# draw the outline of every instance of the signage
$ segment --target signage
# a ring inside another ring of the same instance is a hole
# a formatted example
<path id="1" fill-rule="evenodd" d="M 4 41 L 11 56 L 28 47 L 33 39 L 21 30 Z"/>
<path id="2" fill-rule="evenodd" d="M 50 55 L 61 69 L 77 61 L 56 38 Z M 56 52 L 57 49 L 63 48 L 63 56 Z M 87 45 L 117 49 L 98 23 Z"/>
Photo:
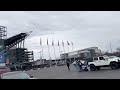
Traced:
<path id="1" fill-rule="evenodd" d="M 1 51 L 0 54 L 0 63 L 5 63 L 5 51 Z"/>

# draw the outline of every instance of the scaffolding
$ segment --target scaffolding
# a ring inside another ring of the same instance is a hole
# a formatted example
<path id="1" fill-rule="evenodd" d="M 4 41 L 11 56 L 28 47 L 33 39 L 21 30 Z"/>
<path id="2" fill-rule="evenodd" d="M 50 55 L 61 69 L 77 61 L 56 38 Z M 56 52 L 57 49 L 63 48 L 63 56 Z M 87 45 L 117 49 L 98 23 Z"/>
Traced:
<path id="1" fill-rule="evenodd" d="M 0 26 L 0 39 L 7 39 L 7 27 L 3 26 Z"/>

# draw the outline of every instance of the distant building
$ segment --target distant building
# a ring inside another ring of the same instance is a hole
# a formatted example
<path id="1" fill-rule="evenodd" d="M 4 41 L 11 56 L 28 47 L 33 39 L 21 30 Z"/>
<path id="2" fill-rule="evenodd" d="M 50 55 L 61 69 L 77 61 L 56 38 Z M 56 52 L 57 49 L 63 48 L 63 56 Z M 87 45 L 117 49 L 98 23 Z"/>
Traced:
<path id="1" fill-rule="evenodd" d="M 60 55 L 61 59 L 65 59 L 66 57 L 66 59 L 71 58 L 78 58 L 85 59 L 92 58 L 92 57 L 101 55 L 101 51 L 102 50 L 98 49 L 98 47 L 89 47 L 91 48 L 86 48 L 84 49 L 71 52 L 63 54 Z"/>
<path id="2" fill-rule="evenodd" d="M 48 59 L 46 62 L 46 59 L 38 59 L 35 61 L 34 62 L 35 65 L 47 64 L 48 62 L 47 63 Z"/>
<path id="3" fill-rule="evenodd" d="M 6 59 L 7 59 L 10 61 L 8 62 L 12 64 L 13 62 L 14 64 L 17 63 L 22 63 L 26 62 L 24 63 L 31 61 L 35 60 L 34 59 L 33 55 L 33 51 L 27 51 L 27 49 L 25 48 L 11 48 L 13 49 L 9 49 L 6 54 L 8 55 L 6 55 Z"/>

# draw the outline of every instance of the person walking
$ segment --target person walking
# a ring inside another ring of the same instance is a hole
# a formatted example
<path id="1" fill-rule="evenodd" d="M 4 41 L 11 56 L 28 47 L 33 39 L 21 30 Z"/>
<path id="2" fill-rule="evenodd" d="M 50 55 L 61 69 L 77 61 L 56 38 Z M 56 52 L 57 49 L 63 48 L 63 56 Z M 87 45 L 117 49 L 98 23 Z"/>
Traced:
<path id="1" fill-rule="evenodd" d="M 70 70 L 70 62 L 68 61 L 66 62 L 68 70 Z"/>

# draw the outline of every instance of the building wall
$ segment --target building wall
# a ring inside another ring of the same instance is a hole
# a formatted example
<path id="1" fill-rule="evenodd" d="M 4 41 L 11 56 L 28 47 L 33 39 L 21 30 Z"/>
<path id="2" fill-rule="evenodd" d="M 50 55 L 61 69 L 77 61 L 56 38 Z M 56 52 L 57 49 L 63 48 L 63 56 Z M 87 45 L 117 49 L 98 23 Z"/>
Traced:
<path id="1" fill-rule="evenodd" d="M 9 63 L 13 63 L 17 62 L 16 55 L 16 50 L 14 49 L 9 49 L 11 50 L 7 51 L 7 56 L 6 57 L 9 61 Z"/>
<path id="2" fill-rule="evenodd" d="M 24 62 L 28 62 L 33 59 L 32 53 L 30 51 L 30 54 L 28 50 L 27 52 L 25 48 L 17 48 L 15 49 L 9 49 L 9 51 L 7 53 L 7 57 L 5 58 L 9 59 L 9 62 L 12 63 L 19 63 L 17 62 L 21 63 Z"/>
<path id="3" fill-rule="evenodd" d="M 99 49 L 97 48 L 99 47 L 89 47 L 91 48 L 87 48 L 80 50 L 76 51 L 64 54 L 61 55 L 61 58 L 64 59 L 65 59 L 65 54 L 66 56 L 66 58 L 89 58 L 100 55 L 101 54 L 101 50 Z"/>

